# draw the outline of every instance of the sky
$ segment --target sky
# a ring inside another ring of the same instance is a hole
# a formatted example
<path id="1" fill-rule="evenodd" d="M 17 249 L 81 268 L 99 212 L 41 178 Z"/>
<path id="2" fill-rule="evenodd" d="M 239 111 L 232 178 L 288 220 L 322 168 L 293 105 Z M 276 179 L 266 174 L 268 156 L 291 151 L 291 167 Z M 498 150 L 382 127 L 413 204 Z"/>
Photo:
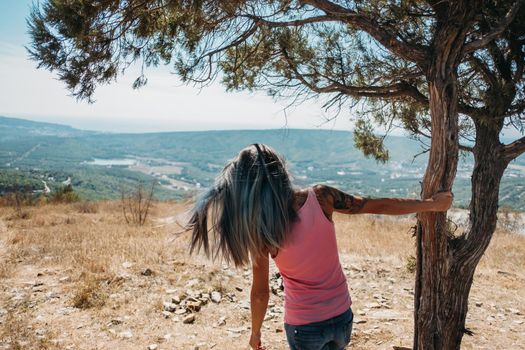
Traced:
<path id="1" fill-rule="evenodd" d="M 326 113 L 319 102 L 306 102 L 297 107 L 284 110 L 290 101 L 283 100 L 275 101 L 263 92 L 251 93 L 241 92 L 229 93 L 217 82 L 203 89 L 182 84 L 168 67 L 147 70 L 148 85 L 138 90 L 133 90 L 131 86 L 138 73 L 137 69 L 132 69 L 113 84 L 99 87 L 95 93 L 95 104 L 76 100 L 56 77 L 49 71 L 36 69 L 36 62 L 29 60 L 25 46 L 29 45 L 26 23 L 32 0 L 0 0 L 0 115 L 4 116 L 59 123 L 83 129 L 122 132 L 182 131 L 193 130 L 228 129 L 295 128 L 317 128 L 347 130 L 351 129 L 350 113 L 344 113 L 334 121 L 326 123 Z"/>

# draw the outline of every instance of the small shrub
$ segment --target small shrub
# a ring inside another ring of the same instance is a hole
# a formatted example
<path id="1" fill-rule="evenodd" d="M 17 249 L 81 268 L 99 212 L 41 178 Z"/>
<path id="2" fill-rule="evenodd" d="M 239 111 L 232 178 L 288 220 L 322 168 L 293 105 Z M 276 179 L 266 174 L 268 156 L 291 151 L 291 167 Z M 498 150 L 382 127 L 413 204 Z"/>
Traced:
<path id="1" fill-rule="evenodd" d="M 51 193 L 49 200 L 54 203 L 70 203 L 79 201 L 80 199 L 79 195 L 75 192 L 72 186 L 73 185 L 67 185 L 56 189 L 55 191 Z"/>
<path id="2" fill-rule="evenodd" d="M 141 182 L 134 191 L 128 192 L 121 188 L 121 202 L 123 215 L 127 224 L 133 224 L 143 226 L 145 223 L 151 208 L 153 200 L 155 185 L 155 181 L 153 181 L 150 188 L 146 190 Z"/>
<path id="3" fill-rule="evenodd" d="M 105 305 L 107 299 L 107 295 L 103 289 L 101 285 L 101 281 L 94 279 L 89 279 L 79 285 L 72 298 L 72 305 L 77 308 L 81 309 L 85 309 L 97 307 L 101 307 Z"/>
<path id="4" fill-rule="evenodd" d="M 417 266 L 416 262 L 416 258 L 414 256 L 410 255 L 411 256 L 407 256 L 405 260 L 405 269 L 410 273 L 414 273 L 416 270 L 416 266 Z"/>

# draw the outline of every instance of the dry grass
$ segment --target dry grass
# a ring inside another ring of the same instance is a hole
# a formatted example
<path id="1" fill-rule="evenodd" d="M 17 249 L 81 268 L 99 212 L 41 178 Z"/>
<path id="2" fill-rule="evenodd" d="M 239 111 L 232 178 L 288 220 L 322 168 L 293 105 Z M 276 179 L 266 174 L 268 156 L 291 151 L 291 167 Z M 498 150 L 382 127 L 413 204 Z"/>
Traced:
<path id="1" fill-rule="evenodd" d="M 415 241 L 412 228 L 416 223 L 416 219 L 412 217 L 397 219 L 393 217 L 377 217 L 366 215 L 336 215 L 335 219 L 338 236 L 338 242 L 341 252 L 359 256 L 366 256 L 375 258 L 389 256 L 400 260 L 405 264 L 415 252 Z M 477 269 L 483 269 L 514 272 L 521 272 L 525 257 L 525 236 L 515 234 L 502 230 L 496 230 L 489 246 Z"/>
<path id="2" fill-rule="evenodd" d="M 48 340 L 50 337 L 49 331 L 41 330 L 36 331 L 30 327 L 28 314 L 22 313 L 17 313 L 9 312 L 0 325 L 0 345 L 2 349 L 13 350 L 45 350 L 58 349 L 53 343 Z"/>
<path id="3" fill-rule="evenodd" d="M 50 205 L 39 208 L 32 208 L 32 216 L 30 220 L 18 221 L 11 221 L 7 224 L 9 229 L 5 240 L 11 251 L 16 253 L 14 257 L 29 263 L 44 260 L 50 264 L 59 264 L 63 266 L 75 267 L 78 273 L 114 274 L 121 270 L 124 262 L 143 265 L 153 265 L 165 263 L 169 259 L 171 246 L 167 243 L 168 233 L 164 229 L 150 226 L 140 227 L 126 225 L 116 202 L 97 203 L 97 209 L 101 212 L 95 216 L 90 214 L 92 210 L 86 210 L 85 204 L 74 204 L 68 205 L 64 204 Z M 176 204 L 173 209 L 177 210 Z"/>
<path id="4" fill-rule="evenodd" d="M 108 297 L 108 294 L 103 285 L 108 283 L 104 280 L 99 278 L 92 278 L 87 279 L 76 285 L 76 289 L 73 294 L 72 299 L 72 305 L 77 308 L 82 309 L 95 308 L 99 308 L 105 305 Z"/>
<path id="5" fill-rule="evenodd" d="M 53 349 L 54 344 L 36 335 L 32 312 L 46 312 L 53 316 L 60 307 L 74 307 L 79 312 L 72 318 L 52 316 L 49 329 L 62 333 L 63 328 L 79 339 L 74 348 L 114 348 L 118 349 L 139 348 L 137 344 L 149 344 L 157 340 L 147 339 L 148 332 L 155 333 L 157 328 L 167 330 L 178 327 L 174 334 L 187 334 L 187 326 L 162 317 L 161 312 L 166 290 L 174 288 L 181 292 L 186 292 L 190 280 L 198 279 L 198 283 L 190 288 L 218 290 L 225 294 L 240 286 L 244 290 L 237 294 L 240 301 L 246 299 L 249 292 L 249 271 L 232 270 L 229 279 L 220 265 L 210 263 L 201 256 L 188 257 L 187 252 L 188 235 L 174 235 L 181 229 L 172 218 L 184 211 L 184 205 L 170 202 L 156 204 L 151 213 L 152 219 L 143 227 L 126 225 L 119 202 L 98 202 L 93 203 L 53 204 L 27 208 L 29 215 L 28 219 L 9 219 L 12 212 L 4 211 L 0 214 L 0 287 L 0 320 L 0 349 Z M 349 271 L 350 286 L 356 297 L 356 309 L 373 301 L 372 295 L 378 291 L 398 302 L 393 307 L 411 305 L 411 295 L 404 291 L 413 284 L 413 276 L 407 273 L 415 248 L 411 228 L 416 223 L 413 217 L 398 219 L 383 217 L 335 215 L 339 247 L 344 261 L 357 266 L 362 272 Z M 513 308 L 524 282 L 522 267 L 525 262 L 525 237 L 497 231 L 479 266 L 474 288 L 475 297 L 486 304 L 492 302 Z M 1 314 L 3 305 L 11 304 L 12 290 L 17 282 L 21 291 L 29 280 L 33 282 L 38 273 L 43 273 L 45 292 L 33 294 L 33 298 L 42 297 L 55 286 L 63 293 L 63 298 L 48 300 L 28 311 L 27 306 L 16 307 L 6 315 Z M 249 324 L 249 312 L 220 303 L 215 311 L 202 317 L 202 323 L 197 322 L 193 329 L 201 329 L 203 338 L 224 334 L 224 329 L 214 327 L 205 317 L 214 317 L 212 323 L 225 314 L 235 327 Z M 388 325 L 381 325 L 381 330 L 387 332 L 372 336 L 357 332 L 355 338 L 357 348 L 372 348 L 366 339 L 383 337 L 387 341 L 397 333 L 411 334 L 411 322 L 408 317 L 404 324 L 392 326 L 396 331 L 388 332 Z M 130 314 L 128 323 L 136 326 L 134 334 L 144 333 L 128 343 L 109 332 L 112 326 L 103 326 L 113 319 L 119 319 Z M 282 324 L 277 319 L 271 324 L 274 344 L 284 344 L 284 335 L 274 333 Z M 193 338 L 171 344 L 170 348 L 194 348 L 189 345 L 198 343 Z M 110 338 L 98 343 L 82 344 L 83 339 L 102 334 Z M 486 314 L 475 316 L 480 328 L 484 327 Z M 83 316 L 92 321 L 92 326 L 82 326 L 90 322 L 78 320 Z M 223 341 L 238 345 L 237 340 L 224 337 Z M 154 273 L 146 275 L 140 274 L 148 268 Z M 68 282 L 59 282 L 63 276 L 69 276 Z M 401 311 L 410 316 L 410 308 Z M 372 327 L 372 319 L 364 327 Z M 276 345 L 271 349 L 282 349 L 281 345 Z M 60 300 L 60 304 L 52 304 L 53 300 Z M 465 349 L 477 349 L 475 344 Z M 496 337 L 494 329 L 489 337 Z M 378 272 L 389 268 L 389 273 Z M 60 344 L 70 342 L 69 337 Z M 387 278 L 397 281 L 388 283 Z M 370 293 L 375 284 L 377 289 Z"/>
<path id="6" fill-rule="evenodd" d="M 98 212 L 98 203 L 91 201 L 82 201 L 75 204 L 75 207 L 79 213 L 86 214 L 94 214 Z"/>
<path id="7" fill-rule="evenodd" d="M 359 256 L 378 257 L 390 256 L 403 260 L 414 251 L 414 242 L 411 227 L 415 225 L 415 219 L 407 218 L 397 219 L 386 217 L 376 217 L 368 215 L 348 215 L 338 214 L 334 218 L 338 235 L 338 244 L 341 252 Z"/>

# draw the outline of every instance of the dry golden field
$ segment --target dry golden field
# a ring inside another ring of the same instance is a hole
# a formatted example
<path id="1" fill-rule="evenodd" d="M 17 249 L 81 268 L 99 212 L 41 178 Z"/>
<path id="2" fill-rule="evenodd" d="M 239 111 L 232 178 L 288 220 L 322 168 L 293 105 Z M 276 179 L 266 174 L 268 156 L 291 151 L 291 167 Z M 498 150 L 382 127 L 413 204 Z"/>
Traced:
<path id="1" fill-rule="evenodd" d="M 119 202 L 100 202 L 48 205 L 24 208 L 22 218 L 11 207 L 0 207 L 0 349 L 247 349 L 250 323 L 249 307 L 250 269 L 239 270 L 187 254 L 188 235 L 179 233 L 184 217 L 185 206 L 174 202 L 156 203 L 150 219 L 143 228 L 125 224 Z M 391 349 L 395 346 L 411 347 L 412 334 L 413 274 L 410 270 L 415 245 L 409 228 L 415 223 L 413 218 L 394 219 L 363 216 L 337 216 L 336 221 L 341 259 L 351 291 L 355 321 L 351 349 Z M 474 336 L 465 336 L 462 349 L 523 349 L 525 342 L 525 271 L 525 237 L 498 231 L 478 268 L 471 294 L 467 327 L 474 332 Z M 276 292 L 270 299 L 270 309 L 263 330 L 263 340 L 268 349 L 287 349 L 282 324 L 282 298 L 272 267 L 272 285 Z M 189 318 L 187 310 L 193 310 L 194 322 Z"/>

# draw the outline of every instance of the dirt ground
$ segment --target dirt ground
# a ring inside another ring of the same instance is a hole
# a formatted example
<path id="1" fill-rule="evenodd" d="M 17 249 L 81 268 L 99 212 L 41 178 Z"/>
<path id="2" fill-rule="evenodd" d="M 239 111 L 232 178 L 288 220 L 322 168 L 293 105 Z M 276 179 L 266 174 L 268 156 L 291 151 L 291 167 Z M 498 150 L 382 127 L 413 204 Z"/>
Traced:
<path id="1" fill-rule="evenodd" d="M 251 275 L 250 269 L 235 269 L 199 256 L 189 256 L 187 252 L 188 236 L 180 232 L 186 206 L 175 203 L 157 203 L 147 224 L 142 227 L 125 224 L 119 202 L 101 202 L 24 208 L 24 216 L 8 207 L 0 207 L 0 349 L 247 349 L 250 330 L 249 294 Z M 361 216 L 339 216 L 335 218 L 341 260 L 352 296 L 355 319 L 351 349 L 391 349 L 395 346 L 411 347 L 414 275 L 411 271 L 415 246 L 409 229 L 416 222 L 413 217 L 396 219 Z M 471 293 L 467 326 L 475 335 L 463 337 L 462 349 L 523 349 L 525 342 L 525 292 L 525 237 L 504 232 L 497 232 L 477 271 Z M 269 310 L 263 326 L 263 343 L 269 349 L 287 349 L 283 330 L 282 293 L 275 269 L 272 265 L 272 292 Z"/>

